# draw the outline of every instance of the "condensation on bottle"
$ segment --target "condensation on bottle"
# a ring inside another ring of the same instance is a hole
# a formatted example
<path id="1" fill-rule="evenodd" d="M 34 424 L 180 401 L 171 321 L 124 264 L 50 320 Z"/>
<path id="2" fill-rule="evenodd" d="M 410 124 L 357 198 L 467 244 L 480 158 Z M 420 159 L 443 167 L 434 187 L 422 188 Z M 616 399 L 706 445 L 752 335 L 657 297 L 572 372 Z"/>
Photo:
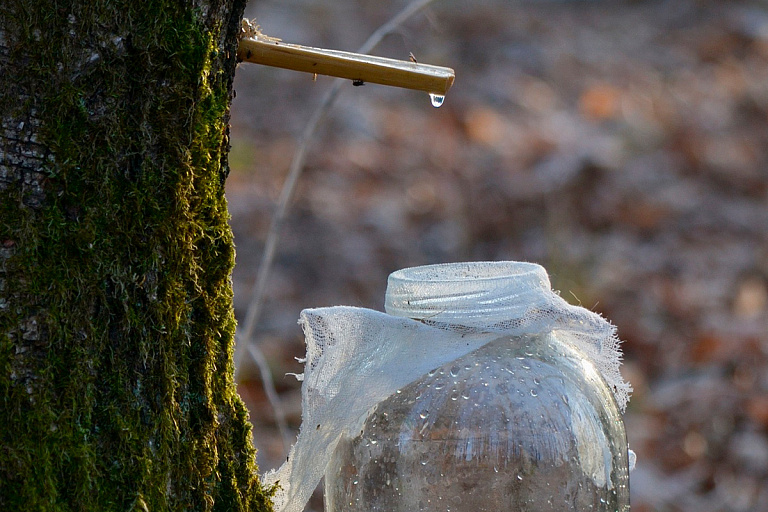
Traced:
<path id="1" fill-rule="evenodd" d="M 559 511 L 628 512 L 629 506 L 628 446 L 620 410 L 608 385 L 587 357 L 577 349 L 559 341 L 556 334 L 549 332 L 519 336 L 502 336 L 476 350 L 431 371 L 379 403 L 358 431 L 340 441 L 325 473 L 325 511 L 330 512 L 377 512 L 450 511 L 454 512 Z"/>

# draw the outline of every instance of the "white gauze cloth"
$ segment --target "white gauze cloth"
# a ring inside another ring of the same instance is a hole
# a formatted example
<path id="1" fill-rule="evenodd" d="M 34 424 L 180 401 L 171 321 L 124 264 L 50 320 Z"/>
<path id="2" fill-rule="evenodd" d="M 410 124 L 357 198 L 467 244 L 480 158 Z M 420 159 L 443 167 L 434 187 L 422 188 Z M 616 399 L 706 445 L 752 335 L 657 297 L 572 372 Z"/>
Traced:
<path id="1" fill-rule="evenodd" d="M 287 463 L 263 476 L 264 485 L 279 484 L 273 503 L 276 512 L 301 512 L 322 477 L 341 436 L 354 437 L 377 404 L 430 371 L 465 355 L 502 335 L 514 336 L 551 332 L 561 341 L 572 345 L 590 359 L 613 391 L 619 408 L 625 410 L 631 388 L 619 374 L 621 354 L 614 326 L 594 312 L 569 304 L 552 290 L 546 271 L 540 265 L 518 262 L 474 262 L 433 265 L 400 270 L 390 275 L 386 295 L 386 314 L 373 310 L 350 307 L 333 307 L 303 310 L 299 322 L 305 334 L 307 350 L 302 389 L 302 423 L 296 444 L 291 448 Z"/>

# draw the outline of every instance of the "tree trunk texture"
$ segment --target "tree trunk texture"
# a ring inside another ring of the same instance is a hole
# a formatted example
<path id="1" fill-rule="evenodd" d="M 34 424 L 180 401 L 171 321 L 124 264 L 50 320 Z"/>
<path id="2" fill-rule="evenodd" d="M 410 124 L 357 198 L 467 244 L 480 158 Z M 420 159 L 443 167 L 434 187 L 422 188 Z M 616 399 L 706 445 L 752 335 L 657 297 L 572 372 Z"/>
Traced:
<path id="1" fill-rule="evenodd" d="M 0 473 L 0 511 L 152 511 L 177 510 L 270 511 L 269 494 L 259 483 L 246 408 L 235 392 L 232 358 L 234 331 L 231 280 L 234 252 L 224 193 L 227 171 L 228 123 L 238 30 L 246 0 L 0 0 Z"/>

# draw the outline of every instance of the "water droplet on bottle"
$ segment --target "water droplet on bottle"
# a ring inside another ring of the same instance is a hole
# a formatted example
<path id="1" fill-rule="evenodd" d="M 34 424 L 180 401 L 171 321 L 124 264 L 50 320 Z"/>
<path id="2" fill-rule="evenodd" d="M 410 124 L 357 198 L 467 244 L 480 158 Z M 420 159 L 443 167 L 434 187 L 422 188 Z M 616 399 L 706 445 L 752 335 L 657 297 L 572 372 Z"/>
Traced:
<path id="1" fill-rule="evenodd" d="M 530 392 L 531 396 L 536 397 L 538 394 L 536 390 L 535 389 L 531 389 Z"/>
<path id="2" fill-rule="evenodd" d="M 419 415 L 421 419 L 426 419 L 429 415 L 429 411 L 424 411 Z"/>
<path id="3" fill-rule="evenodd" d="M 433 107 L 438 108 L 442 105 L 445 99 L 445 96 L 436 94 L 434 93 L 429 93 L 430 100 Z"/>

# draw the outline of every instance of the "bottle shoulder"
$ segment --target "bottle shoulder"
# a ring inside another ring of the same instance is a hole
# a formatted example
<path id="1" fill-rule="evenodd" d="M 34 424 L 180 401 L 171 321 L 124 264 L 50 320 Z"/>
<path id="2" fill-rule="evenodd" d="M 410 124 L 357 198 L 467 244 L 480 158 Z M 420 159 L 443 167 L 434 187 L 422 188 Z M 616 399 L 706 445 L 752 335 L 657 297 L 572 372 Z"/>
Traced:
<path id="1" fill-rule="evenodd" d="M 624 436 L 620 413 L 609 388 L 588 360 L 574 348 L 562 344 L 552 334 L 518 337 L 501 337 L 454 361 L 434 369 L 380 403 L 364 424 L 365 436 L 418 441 L 439 440 L 462 437 L 509 439 L 516 443 L 539 442 L 546 437 L 553 450 L 564 453 L 571 442 L 575 426 L 596 434 L 609 430 L 605 435 Z"/>

